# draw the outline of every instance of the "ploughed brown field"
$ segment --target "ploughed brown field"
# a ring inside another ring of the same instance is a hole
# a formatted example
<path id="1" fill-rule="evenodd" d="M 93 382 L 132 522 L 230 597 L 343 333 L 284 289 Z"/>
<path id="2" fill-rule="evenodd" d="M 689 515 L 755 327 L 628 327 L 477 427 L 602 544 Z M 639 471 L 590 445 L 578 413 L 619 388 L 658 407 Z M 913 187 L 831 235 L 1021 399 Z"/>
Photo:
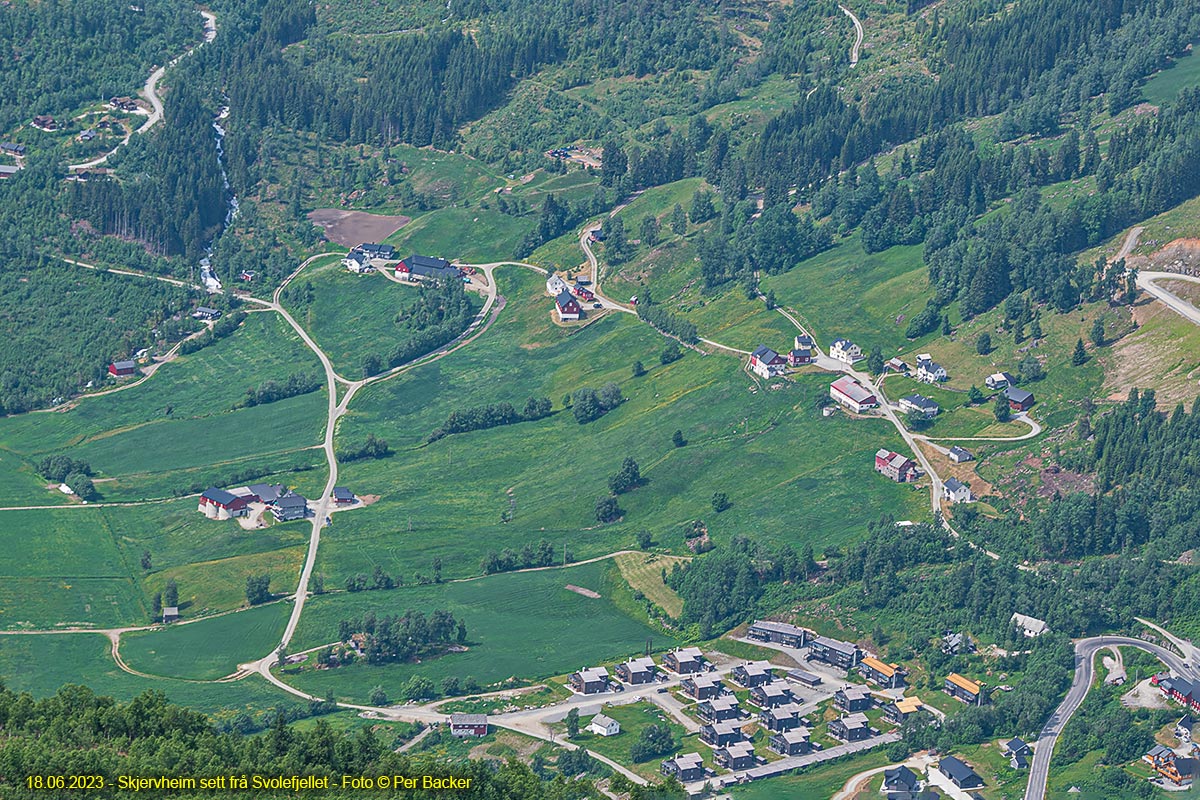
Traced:
<path id="1" fill-rule="evenodd" d="M 328 239 L 344 246 L 353 247 L 359 244 L 380 242 L 409 222 L 410 218 L 406 216 L 390 216 L 350 210 L 326 208 L 313 210 L 307 216 L 315 224 L 323 228 Z"/>

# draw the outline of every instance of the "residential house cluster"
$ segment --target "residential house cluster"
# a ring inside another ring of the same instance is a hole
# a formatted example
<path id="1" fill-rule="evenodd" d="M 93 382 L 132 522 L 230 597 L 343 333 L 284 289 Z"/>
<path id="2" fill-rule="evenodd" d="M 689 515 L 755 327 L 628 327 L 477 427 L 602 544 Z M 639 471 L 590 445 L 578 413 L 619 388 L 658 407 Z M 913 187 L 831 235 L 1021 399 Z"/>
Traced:
<path id="1" fill-rule="evenodd" d="M 1151 766 L 1158 774 L 1178 787 L 1190 786 L 1200 775 L 1200 759 L 1191 756 L 1185 757 L 1181 756 L 1172 749 L 1157 743 L 1151 750 L 1144 755 L 1142 760 Z"/>
<path id="2" fill-rule="evenodd" d="M 819 661 L 848 671 L 860 662 L 863 652 L 854 644 L 820 636 L 807 629 L 786 623 L 764 620 L 755 620 L 750 626 L 747 632 L 747 637 L 759 641 L 775 643 L 799 649 L 807 646 L 809 650 L 806 659 Z M 820 678 L 802 670 L 795 670 L 788 675 L 801 683 L 812 681 L 811 686 L 820 683 Z"/>
<path id="3" fill-rule="evenodd" d="M 783 373 L 787 366 L 787 359 L 775 351 L 761 344 L 751 353 L 749 361 L 749 368 L 755 374 L 765 379 L 769 379 Z"/>
<path id="4" fill-rule="evenodd" d="M 279 484 L 258 483 L 229 489 L 211 488 L 200 494 L 198 511 L 211 519 L 224 520 L 248 515 L 252 504 L 262 504 L 278 521 L 283 522 L 306 518 L 309 514 L 308 499 Z M 336 505 L 347 505 L 357 502 L 357 497 L 345 487 L 335 487 L 334 498 Z"/>
<path id="5" fill-rule="evenodd" d="M 373 272 L 375 268 L 372 262 L 376 260 L 387 261 L 392 260 L 394 255 L 394 248 L 390 245 L 371 243 L 362 243 L 353 248 L 341 262 L 348 270 L 357 274 L 363 274 Z"/>
<path id="6" fill-rule="evenodd" d="M 815 347 L 815 343 L 811 336 L 805 334 L 801 334 L 794 337 L 794 346 L 788 356 L 788 361 L 791 366 L 799 366 L 813 362 Z"/>
<path id="7" fill-rule="evenodd" d="M 114 96 L 109 99 L 108 105 L 111 109 L 120 111 L 131 112 L 136 112 L 139 108 L 137 101 L 133 98 L 128 96 Z"/>
<path id="8" fill-rule="evenodd" d="M 33 127 L 46 132 L 53 132 L 58 130 L 59 125 L 53 116 L 47 115 L 38 115 L 33 118 L 32 123 Z"/>

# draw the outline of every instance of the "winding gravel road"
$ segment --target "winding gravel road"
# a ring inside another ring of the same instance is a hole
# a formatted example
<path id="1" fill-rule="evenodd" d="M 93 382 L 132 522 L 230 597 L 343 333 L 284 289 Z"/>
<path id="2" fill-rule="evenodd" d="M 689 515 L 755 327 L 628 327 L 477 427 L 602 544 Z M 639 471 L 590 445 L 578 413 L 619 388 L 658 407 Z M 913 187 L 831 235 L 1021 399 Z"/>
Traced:
<path id="1" fill-rule="evenodd" d="M 855 28 L 856 39 L 850 50 L 850 66 L 855 67 L 859 61 L 861 47 L 864 39 L 864 29 L 860 21 L 857 17 L 850 9 L 843 5 L 839 4 L 839 8 L 851 19 Z"/>

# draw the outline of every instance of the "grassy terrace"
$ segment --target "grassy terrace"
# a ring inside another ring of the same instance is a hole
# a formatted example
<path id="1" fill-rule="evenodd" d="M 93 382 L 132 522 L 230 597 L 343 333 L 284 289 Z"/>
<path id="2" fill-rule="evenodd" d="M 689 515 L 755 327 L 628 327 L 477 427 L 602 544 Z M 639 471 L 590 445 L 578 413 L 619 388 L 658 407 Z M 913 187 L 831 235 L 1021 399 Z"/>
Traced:
<path id="1" fill-rule="evenodd" d="M 138 671 L 168 677 L 204 680 L 212 680 L 235 672 L 239 663 L 262 657 L 277 646 L 290 610 L 290 603 L 277 603 L 184 625 L 170 625 L 166 629 L 125 634 L 121 642 L 121 654 L 126 663 Z"/>
<path id="2" fill-rule="evenodd" d="M 672 647 L 675 640 L 629 617 L 610 599 L 616 589 L 605 561 L 559 569 L 492 576 L 471 581 L 399 588 L 395 590 L 315 597 L 307 605 L 292 649 L 304 649 L 334 641 L 340 620 L 359 616 L 370 609 L 378 615 L 403 613 L 405 609 L 418 609 L 427 614 L 444 608 L 466 621 L 469 649 L 416 664 L 370 665 L 363 663 L 331 670 L 306 669 L 283 676 L 292 684 L 315 694 L 362 701 L 374 685 L 382 685 L 392 697 L 399 697 L 401 685 L 412 675 L 424 675 L 438 683 L 444 676 L 473 677 L 485 685 L 514 677 L 532 679 L 561 674 L 604 660 L 625 657 L 641 651 L 649 638 L 657 650 Z M 601 598 L 591 598 L 564 588 L 569 584 L 598 592 Z"/>

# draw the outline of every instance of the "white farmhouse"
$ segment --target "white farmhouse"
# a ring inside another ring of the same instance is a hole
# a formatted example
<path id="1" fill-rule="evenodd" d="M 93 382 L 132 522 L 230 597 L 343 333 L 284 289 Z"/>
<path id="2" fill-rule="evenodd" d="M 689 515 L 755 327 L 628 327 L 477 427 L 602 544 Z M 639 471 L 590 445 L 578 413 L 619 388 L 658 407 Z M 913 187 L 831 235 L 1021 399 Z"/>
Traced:
<path id="1" fill-rule="evenodd" d="M 862 351 L 859 346 L 843 338 L 835 339 L 830 347 L 829 354 L 831 358 L 848 364 L 852 364 L 863 358 Z"/>
<path id="2" fill-rule="evenodd" d="M 587 730 L 597 735 L 606 737 L 616 735 L 620 733 L 620 726 L 617 721 L 602 714 L 595 715 L 589 724 Z"/>

